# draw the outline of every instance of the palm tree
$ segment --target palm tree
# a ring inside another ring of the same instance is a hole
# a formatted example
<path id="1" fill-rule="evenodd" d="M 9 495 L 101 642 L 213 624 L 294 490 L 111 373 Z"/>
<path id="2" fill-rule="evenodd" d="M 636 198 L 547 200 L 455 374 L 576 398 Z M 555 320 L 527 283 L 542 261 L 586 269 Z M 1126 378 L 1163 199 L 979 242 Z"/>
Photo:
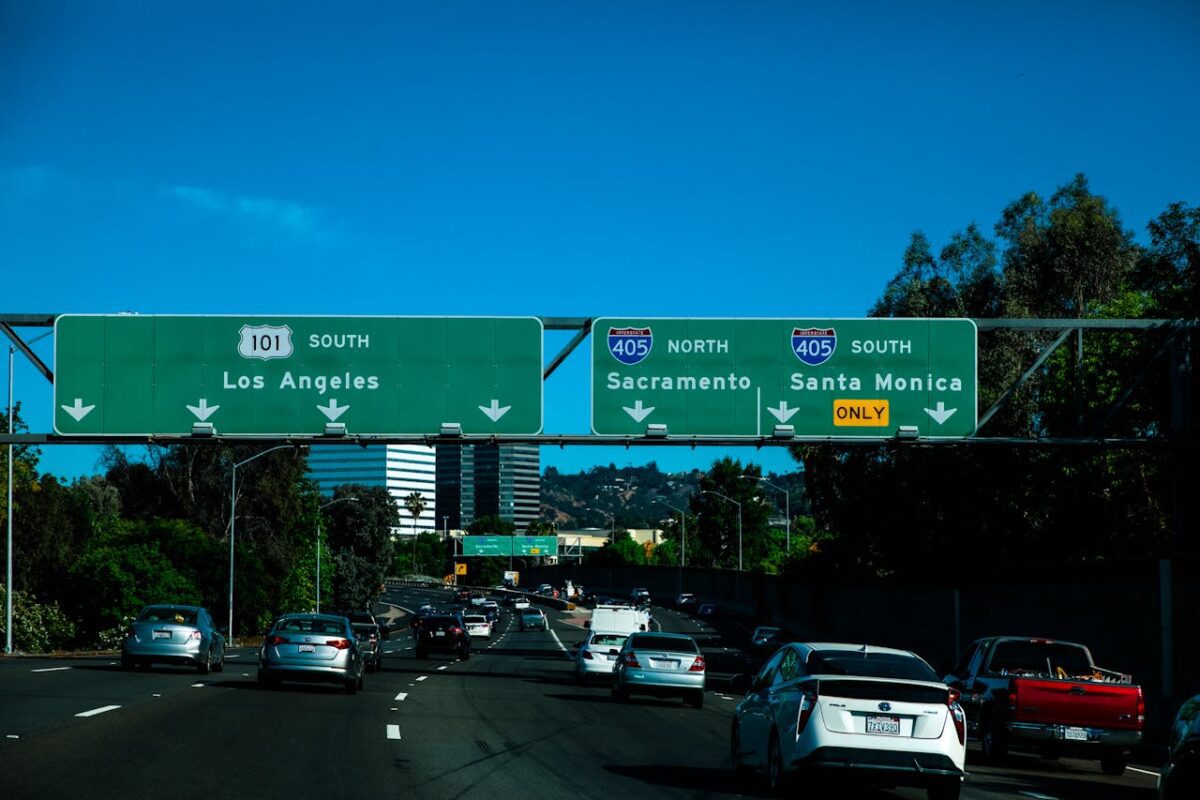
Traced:
<path id="1" fill-rule="evenodd" d="M 416 572 L 416 544 L 417 538 L 416 525 L 417 521 L 427 506 L 427 501 L 422 497 L 420 492 L 413 492 L 408 495 L 404 501 L 407 509 L 412 517 L 413 525 L 413 571 Z"/>

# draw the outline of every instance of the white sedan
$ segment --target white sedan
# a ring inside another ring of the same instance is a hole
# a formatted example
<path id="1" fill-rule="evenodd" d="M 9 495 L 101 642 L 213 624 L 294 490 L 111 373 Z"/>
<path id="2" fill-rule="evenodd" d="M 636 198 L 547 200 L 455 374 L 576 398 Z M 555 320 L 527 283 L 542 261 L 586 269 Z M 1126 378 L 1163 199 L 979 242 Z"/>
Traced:
<path id="1" fill-rule="evenodd" d="M 470 637 L 474 637 L 491 638 L 493 627 L 491 622 L 483 614 L 469 614 L 463 616 L 463 625 Z"/>
<path id="2" fill-rule="evenodd" d="M 576 679 L 582 682 L 594 676 L 599 676 L 611 681 L 618 653 L 625 643 L 627 635 L 621 634 L 590 631 L 586 640 L 580 645 L 576 666 Z"/>
<path id="3" fill-rule="evenodd" d="M 959 797 L 965 772 L 965 716 L 958 702 L 958 692 L 945 686 L 926 662 L 911 652 L 864 645 L 792 643 L 779 648 L 753 679 L 736 710 L 731 733 L 731 761 L 739 777 L 752 770 L 765 770 L 769 787 L 776 791 L 793 774 L 806 771 L 835 773 L 843 779 L 884 786 L 906 785 L 927 788 L 930 800 L 954 800 Z M 735 691 L 745 681 L 736 680 Z"/>
<path id="4" fill-rule="evenodd" d="M 513 606 L 515 610 L 522 610 L 530 608 L 530 600 L 525 596 L 519 596 L 514 601 Z"/>

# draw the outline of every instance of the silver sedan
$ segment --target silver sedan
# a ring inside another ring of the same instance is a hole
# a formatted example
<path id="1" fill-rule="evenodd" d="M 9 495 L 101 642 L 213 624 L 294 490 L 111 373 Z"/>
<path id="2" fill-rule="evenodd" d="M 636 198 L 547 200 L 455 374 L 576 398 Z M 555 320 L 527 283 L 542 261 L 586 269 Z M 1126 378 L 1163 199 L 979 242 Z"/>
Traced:
<path id="1" fill-rule="evenodd" d="M 294 614 L 280 617 L 267 634 L 261 650 L 257 680 L 262 687 L 275 687 L 283 680 L 329 682 L 340 684 L 349 695 L 362 688 L 364 667 L 363 655 L 349 622 L 345 617 L 313 614 Z"/>
<path id="2" fill-rule="evenodd" d="M 612 694 L 614 699 L 623 700 L 633 693 L 657 696 L 681 696 L 685 702 L 697 708 L 702 707 L 704 698 L 706 662 L 695 641 L 689 636 L 680 634 L 640 632 L 630 635 L 620 651 L 614 668 Z"/>
<path id="3" fill-rule="evenodd" d="M 178 605 L 152 605 L 144 608 L 127 630 L 122 644 L 121 659 L 122 668 L 131 669 L 137 666 L 158 663 L 193 666 L 202 674 L 224 669 L 226 639 L 222 632 L 215 627 L 211 615 L 202 607 Z"/>

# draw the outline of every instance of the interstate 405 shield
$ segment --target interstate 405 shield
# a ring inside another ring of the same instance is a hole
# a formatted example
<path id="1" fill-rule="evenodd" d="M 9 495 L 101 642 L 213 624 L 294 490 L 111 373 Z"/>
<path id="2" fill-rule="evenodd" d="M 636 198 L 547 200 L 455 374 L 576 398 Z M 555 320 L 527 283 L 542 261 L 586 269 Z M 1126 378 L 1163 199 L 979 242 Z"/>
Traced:
<path id="1" fill-rule="evenodd" d="M 735 319 L 597 318 L 592 327 L 592 430 L 601 435 L 643 435 L 651 423 L 665 424 L 669 435 L 769 437 L 777 425 L 792 425 L 796 436 L 848 438 L 893 436 L 901 426 L 914 426 L 923 437 L 954 438 L 969 436 L 976 426 L 976 327 L 970 319 Z"/>
<path id="2" fill-rule="evenodd" d="M 295 317 L 64 315 L 56 321 L 55 430 L 68 435 L 191 434 L 195 423 L 210 423 L 220 435 L 322 434 L 328 424 L 344 425 L 347 434 L 436 434 L 443 423 L 458 423 L 464 434 L 537 434 L 542 428 L 542 324 L 538 318 L 381 317 Z"/>

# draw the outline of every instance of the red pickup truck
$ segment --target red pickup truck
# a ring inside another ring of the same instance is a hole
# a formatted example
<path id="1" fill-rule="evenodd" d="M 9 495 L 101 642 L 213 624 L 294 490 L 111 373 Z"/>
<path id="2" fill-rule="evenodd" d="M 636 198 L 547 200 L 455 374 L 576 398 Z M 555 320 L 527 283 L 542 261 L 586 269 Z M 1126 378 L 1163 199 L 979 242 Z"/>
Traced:
<path id="1" fill-rule="evenodd" d="M 979 738 L 985 760 L 1001 760 L 1012 745 L 1033 749 L 1050 758 L 1066 753 L 1099 758 L 1104 773 L 1118 776 L 1125 771 L 1127 750 L 1141 743 L 1145 709 L 1142 691 L 1129 676 L 1097 667 L 1087 647 L 1074 643 L 1029 637 L 992 637 L 973 642 L 945 683 L 961 692 L 960 702 L 967 714 L 968 734 Z"/>

